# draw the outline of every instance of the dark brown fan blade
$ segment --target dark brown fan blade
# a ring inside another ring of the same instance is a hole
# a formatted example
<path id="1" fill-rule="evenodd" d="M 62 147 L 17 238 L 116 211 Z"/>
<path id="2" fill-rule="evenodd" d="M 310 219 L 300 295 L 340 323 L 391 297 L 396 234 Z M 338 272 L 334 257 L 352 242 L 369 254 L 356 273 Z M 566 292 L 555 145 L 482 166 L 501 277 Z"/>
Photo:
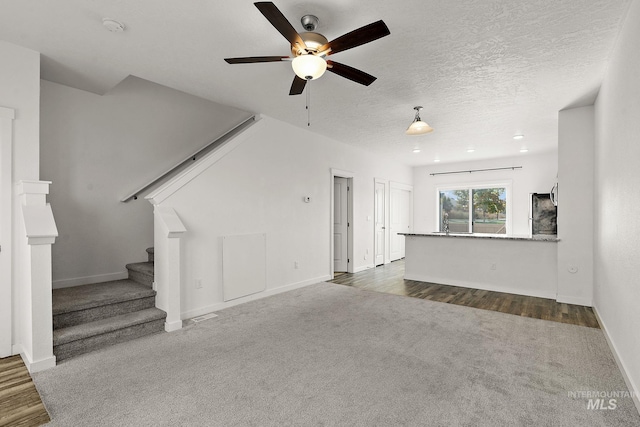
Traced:
<path id="1" fill-rule="evenodd" d="M 318 51 L 321 52 L 331 48 L 329 55 L 368 43 L 383 37 L 389 35 L 390 31 L 384 22 L 380 20 L 350 32 L 331 41 L 319 48 Z"/>
<path id="2" fill-rule="evenodd" d="M 254 4 L 273 26 L 293 45 L 298 44 L 303 49 L 307 48 L 305 43 L 291 24 L 275 5 L 273 2 L 256 2 Z"/>
<path id="3" fill-rule="evenodd" d="M 293 80 L 289 95 L 298 95 L 302 93 L 303 92 L 307 82 L 307 80 L 301 78 L 296 75 Z"/>
<path id="4" fill-rule="evenodd" d="M 326 71 L 330 71 L 338 75 L 363 85 L 368 86 L 376 80 L 377 78 L 364 72 L 349 66 L 329 60 L 327 62 L 328 67 Z"/>
<path id="5" fill-rule="evenodd" d="M 288 56 L 260 56 L 256 57 L 247 57 L 229 58 L 225 58 L 225 61 L 230 64 L 258 63 L 265 62 L 277 62 L 285 60 L 289 58 Z"/>

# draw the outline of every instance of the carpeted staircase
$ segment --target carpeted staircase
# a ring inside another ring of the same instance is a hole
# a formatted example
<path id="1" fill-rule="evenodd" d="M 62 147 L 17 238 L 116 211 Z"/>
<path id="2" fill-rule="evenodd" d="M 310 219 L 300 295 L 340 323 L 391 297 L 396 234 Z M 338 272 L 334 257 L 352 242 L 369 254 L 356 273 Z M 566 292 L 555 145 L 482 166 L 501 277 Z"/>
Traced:
<path id="1" fill-rule="evenodd" d="M 127 267 L 129 279 L 53 290 L 53 334 L 54 354 L 59 361 L 103 347 L 163 331 L 166 313 L 155 307 L 155 298 L 156 292 L 152 289 L 154 270 L 153 248 L 148 248 L 148 262 L 128 264 Z"/>

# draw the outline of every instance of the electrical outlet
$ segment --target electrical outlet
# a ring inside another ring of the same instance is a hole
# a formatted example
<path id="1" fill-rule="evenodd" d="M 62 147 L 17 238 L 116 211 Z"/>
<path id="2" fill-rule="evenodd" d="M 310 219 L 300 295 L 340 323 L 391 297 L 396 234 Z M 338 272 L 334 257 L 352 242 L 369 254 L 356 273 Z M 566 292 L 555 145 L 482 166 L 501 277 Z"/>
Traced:
<path id="1" fill-rule="evenodd" d="M 195 288 L 197 289 L 201 289 L 202 287 L 202 280 L 200 279 L 196 279 L 195 282 Z"/>

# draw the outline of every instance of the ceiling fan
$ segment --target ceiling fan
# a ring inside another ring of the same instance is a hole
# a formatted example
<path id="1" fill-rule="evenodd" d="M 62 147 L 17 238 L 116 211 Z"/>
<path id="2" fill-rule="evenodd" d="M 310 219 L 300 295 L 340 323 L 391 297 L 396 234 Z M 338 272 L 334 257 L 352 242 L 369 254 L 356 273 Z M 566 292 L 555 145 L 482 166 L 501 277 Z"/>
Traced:
<path id="1" fill-rule="evenodd" d="M 316 79 L 322 75 L 326 70 L 360 84 L 368 86 L 375 81 L 376 77 L 354 68 L 325 58 L 327 56 L 368 43 L 390 34 L 389 30 L 385 23 L 381 20 L 362 27 L 341 36 L 329 42 L 322 34 L 314 32 L 319 19 L 312 15 L 305 15 L 302 19 L 303 25 L 307 31 L 301 34 L 297 32 L 276 6 L 271 2 L 257 2 L 253 3 L 267 19 L 290 43 L 293 58 L 288 56 L 264 56 L 225 58 L 226 62 L 230 64 L 238 64 L 287 61 L 292 60 L 292 66 L 296 74 L 291 87 L 289 95 L 297 95 L 302 93 L 308 80 Z"/>

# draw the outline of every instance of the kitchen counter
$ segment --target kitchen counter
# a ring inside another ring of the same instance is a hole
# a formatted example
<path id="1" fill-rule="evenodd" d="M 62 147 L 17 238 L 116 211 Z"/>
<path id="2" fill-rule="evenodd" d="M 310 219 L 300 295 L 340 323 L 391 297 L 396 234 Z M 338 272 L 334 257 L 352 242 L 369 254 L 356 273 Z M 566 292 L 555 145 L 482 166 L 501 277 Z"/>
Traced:
<path id="1" fill-rule="evenodd" d="M 398 233 L 399 235 L 410 236 L 440 237 L 455 238 L 493 239 L 504 240 L 542 241 L 553 242 L 558 242 L 559 240 L 556 235 L 536 235 L 531 237 L 527 236 L 518 236 L 496 235 L 483 235 L 467 233 L 453 233 L 447 234 L 440 232 L 429 232 L 427 233 Z"/>
<path id="2" fill-rule="evenodd" d="M 405 279 L 538 297 L 556 299 L 558 278 L 557 265 L 557 237 L 553 235 L 531 237 L 519 236 L 488 236 L 458 233 L 447 235 L 443 233 L 401 233 L 405 238 Z"/>

